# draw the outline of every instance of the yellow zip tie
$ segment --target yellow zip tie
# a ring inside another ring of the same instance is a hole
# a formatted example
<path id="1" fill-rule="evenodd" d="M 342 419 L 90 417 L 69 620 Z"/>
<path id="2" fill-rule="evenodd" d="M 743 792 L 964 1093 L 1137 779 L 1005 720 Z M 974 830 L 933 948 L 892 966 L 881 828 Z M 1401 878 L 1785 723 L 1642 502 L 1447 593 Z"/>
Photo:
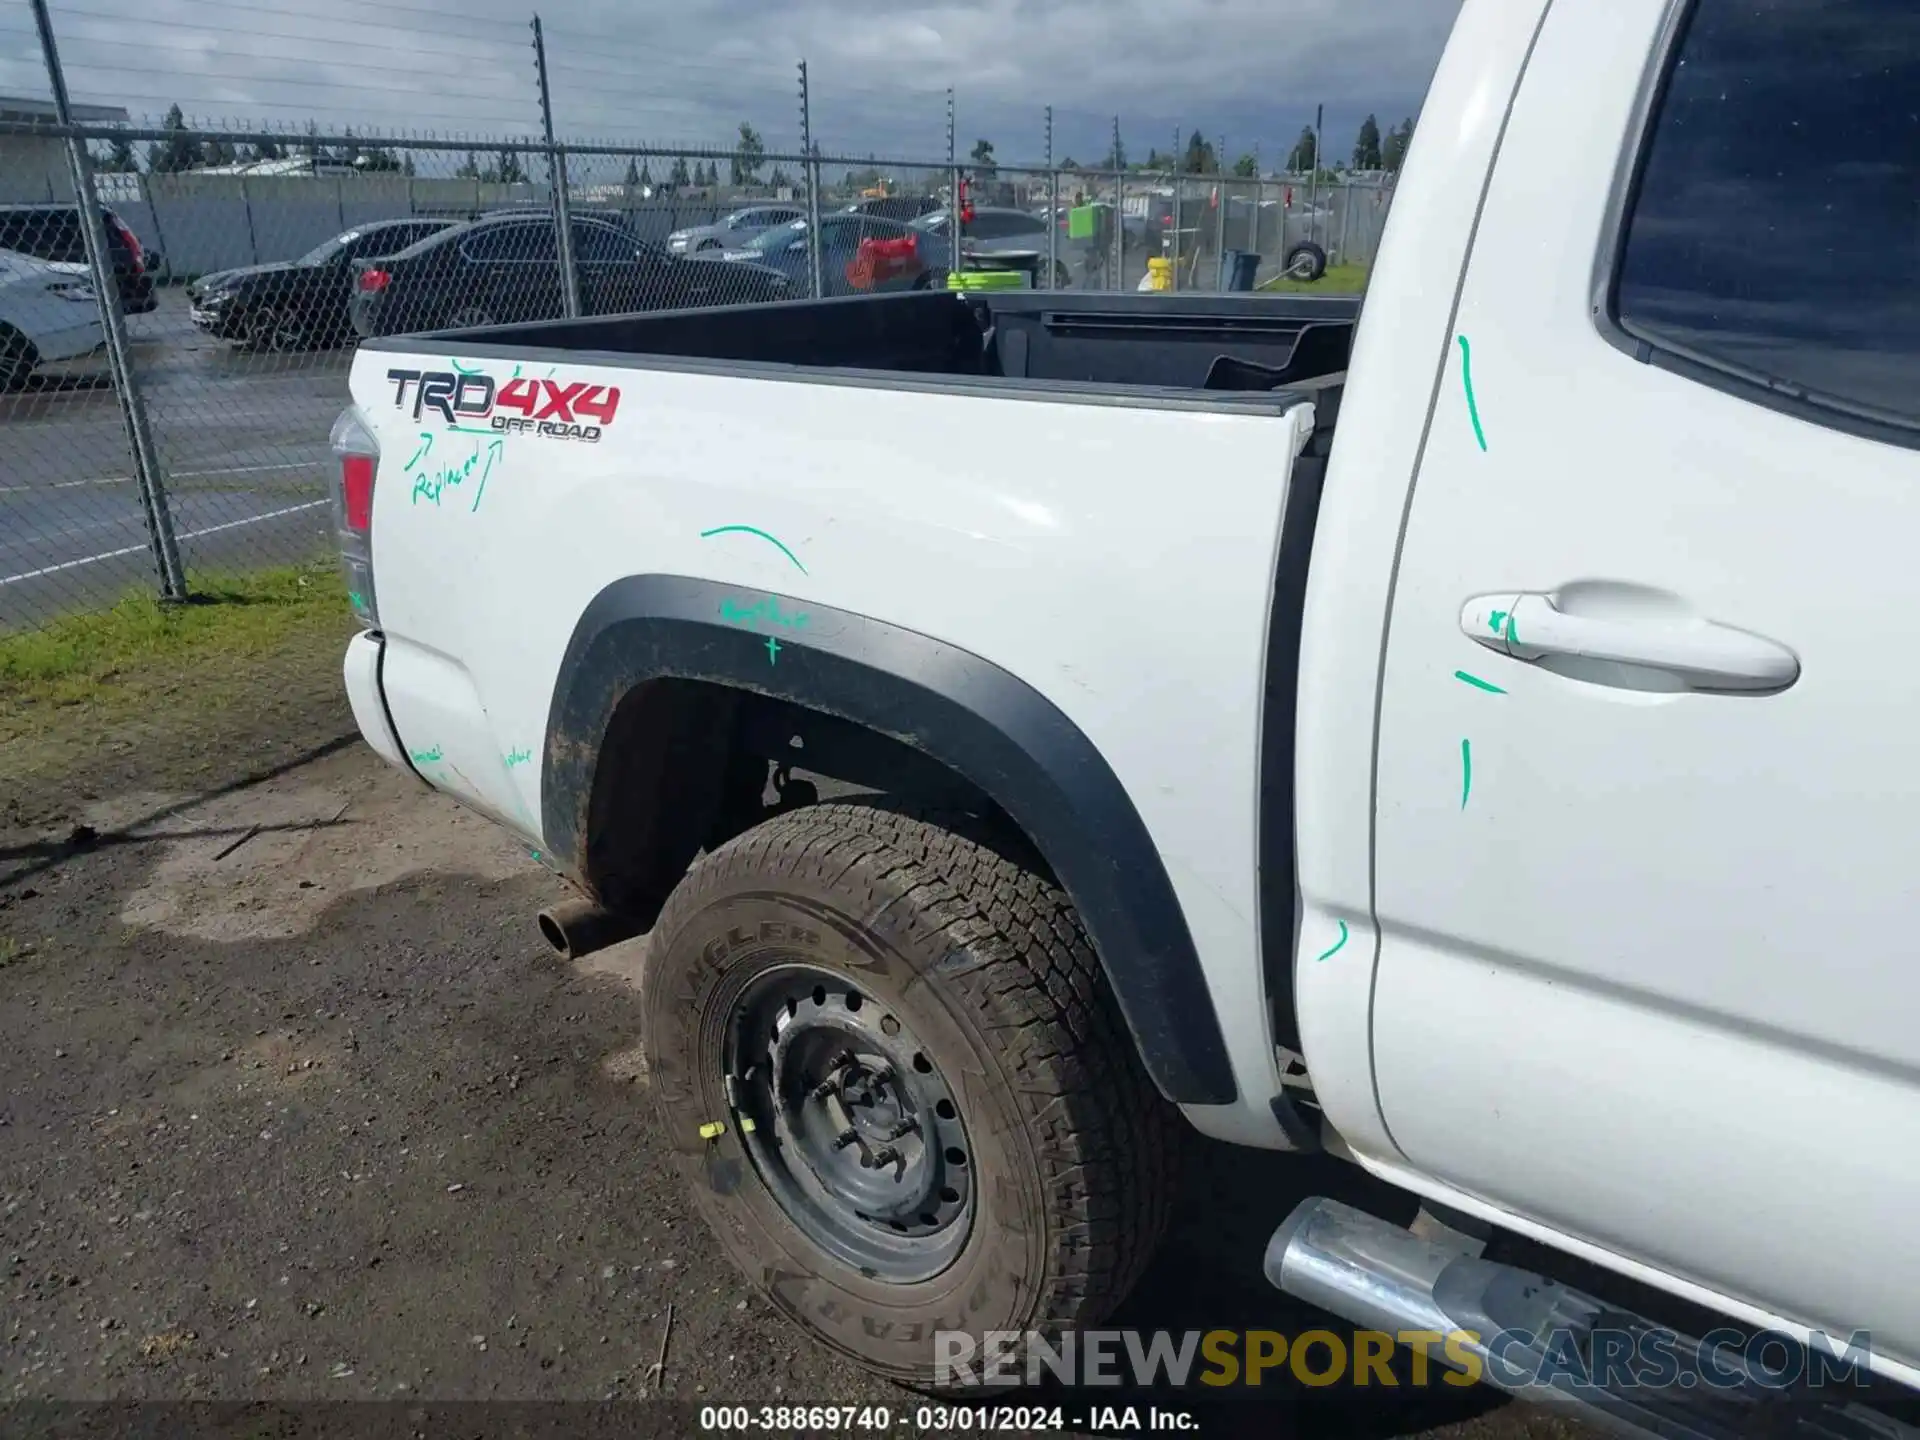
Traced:
<path id="1" fill-rule="evenodd" d="M 753 1119 L 749 1116 L 741 1116 L 739 1119 L 740 1127 L 743 1133 L 753 1133 L 755 1130 L 755 1125 Z"/>
<path id="2" fill-rule="evenodd" d="M 698 1135 L 704 1140 L 710 1141 L 719 1138 L 726 1130 L 724 1123 L 716 1121 L 706 1123 L 699 1127 Z"/>

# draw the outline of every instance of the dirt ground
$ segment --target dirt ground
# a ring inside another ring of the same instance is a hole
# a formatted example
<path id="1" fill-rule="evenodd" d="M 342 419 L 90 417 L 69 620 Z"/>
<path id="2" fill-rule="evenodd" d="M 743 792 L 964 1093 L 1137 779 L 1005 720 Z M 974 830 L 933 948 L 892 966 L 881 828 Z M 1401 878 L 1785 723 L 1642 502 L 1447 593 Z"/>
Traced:
<path id="1" fill-rule="evenodd" d="M 340 1400 L 407 1402 L 351 1409 L 359 1434 L 386 1416 L 412 1434 L 528 1433 L 529 1416 L 561 1417 L 565 1433 L 694 1433 L 700 1405 L 886 1405 L 903 1429 L 921 1399 L 864 1375 L 781 1322 L 735 1274 L 678 1192 L 647 1104 L 635 985 L 644 939 L 570 966 L 546 953 L 531 917 L 563 887 L 505 834 L 397 773 L 354 742 L 212 796 L 99 782 L 0 834 L 0 1402 L 0 1428 L 88 1434 L 122 1413 L 18 1408 L 46 1401 L 270 1401 L 284 1407 L 264 1431 L 256 1413 L 195 1412 L 194 1433 L 317 1434 Z M 1228 1151 L 1197 1140 L 1176 1233 L 1116 1326 L 1305 1330 L 1316 1318 L 1266 1285 L 1258 1266 L 1266 1237 L 1299 1195 L 1325 1192 L 1395 1206 L 1348 1166 Z M 1483 1389 L 1308 1389 L 1271 1378 L 1259 1391 L 1096 1395 L 1096 1401 L 1191 1411 L 1206 1435 L 1569 1437 L 1582 1431 Z M 573 1401 L 647 1401 L 626 1409 L 417 1408 L 434 1402 Z M 1061 1398 L 1070 1417 L 1090 1411 L 1085 1393 Z"/>

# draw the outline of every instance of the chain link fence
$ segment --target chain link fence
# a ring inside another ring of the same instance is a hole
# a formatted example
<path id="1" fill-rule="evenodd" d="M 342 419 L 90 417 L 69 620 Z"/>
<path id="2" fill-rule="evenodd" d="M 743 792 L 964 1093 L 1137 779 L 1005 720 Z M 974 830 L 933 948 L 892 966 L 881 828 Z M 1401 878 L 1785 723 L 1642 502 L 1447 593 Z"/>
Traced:
<path id="1" fill-rule="evenodd" d="M 0 50 L 38 62 L 0 58 L 0 103 L 0 744 L 18 671 L 8 637 L 55 635 L 62 647 L 132 606 L 148 621 L 201 603 L 331 593 L 328 432 L 343 403 L 354 346 L 366 336 L 550 318 L 943 286 L 953 268 L 1015 267 L 1045 288 L 1210 290 L 1298 284 L 1356 288 L 1377 245 L 1391 190 L 1385 177 L 1214 175 L 1081 165 L 1055 153 L 1051 110 L 1038 164 L 996 164 L 984 141 L 962 158 L 950 90 L 938 134 L 939 91 L 902 98 L 837 86 L 822 97 L 804 65 L 716 68 L 706 82 L 725 95 L 699 115 L 635 91 L 631 57 L 603 37 L 486 21 L 470 47 L 427 32 L 448 16 L 417 7 L 379 7 L 392 30 L 375 52 L 333 33 L 241 40 L 245 12 L 284 17 L 269 4 L 222 7 L 219 20 L 155 24 L 138 40 L 78 0 L 0 0 Z M 271 97 L 247 122 L 161 112 L 145 58 L 215 45 L 225 57 L 219 84 L 247 82 Z M 496 121 L 486 134 L 308 120 L 358 103 L 366 112 Z M 712 116 L 719 105 L 791 117 L 732 137 Z M 583 117 L 613 115 L 636 139 L 590 138 Z M 934 151 L 902 157 L 860 151 L 877 134 Z M 72 68 L 91 104 L 72 100 L 60 49 L 77 32 Z"/>

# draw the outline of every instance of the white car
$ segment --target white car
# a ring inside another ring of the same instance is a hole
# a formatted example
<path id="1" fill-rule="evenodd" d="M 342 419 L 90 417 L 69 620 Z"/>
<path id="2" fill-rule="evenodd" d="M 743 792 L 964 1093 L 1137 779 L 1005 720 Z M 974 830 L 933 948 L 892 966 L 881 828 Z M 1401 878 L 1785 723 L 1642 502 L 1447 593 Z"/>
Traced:
<path id="1" fill-rule="evenodd" d="M 9 250 L 0 250 L 0 392 L 18 389 L 44 363 L 70 360 L 88 355 L 104 346 L 104 336 L 95 291 L 83 267 L 52 264 Z"/>

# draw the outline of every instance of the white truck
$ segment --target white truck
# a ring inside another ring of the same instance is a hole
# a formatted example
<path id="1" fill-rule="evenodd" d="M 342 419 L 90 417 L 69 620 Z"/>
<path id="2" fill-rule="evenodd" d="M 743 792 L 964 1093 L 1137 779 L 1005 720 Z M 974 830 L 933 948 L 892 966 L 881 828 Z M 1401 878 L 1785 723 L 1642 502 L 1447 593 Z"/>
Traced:
<path id="1" fill-rule="evenodd" d="M 361 622 L 344 667 L 358 723 L 377 752 L 516 831 L 587 898 L 542 920 L 563 950 L 650 928 L 644 1003 L 655 1101 L 694 1196 L 728 1250 L 774 1304 L 831 1346 L 903 1381 L 930 1380 L 933 1334 L 1094 1325 L 1140 1275 L 1168 1213 L 1177 1119 L 1237 1145 L 1334 1151 L 1424 1202 L 1412 1230 L 1321 1199 L 1280 1220 L 1266 1270 L 1286 1290 L 1385 1330 L 1517 1331 L 1620 1314 L 1481 1254 L 1490 1228 L 1528 1238 L 1764 1332 L 1843 1342 L 1882 1381 L 1920 1383 L 1920 889 L 1914 882 L 1920 575 L 1920 12 L 1903 0 L 1467 0 L 1431 88 L 1366 297 L 912 293 L 381 339 L 361 347 L 335 441 L 343 564 Z M 1701 1400 L 1680 1381 L 1657 1390 L 1591 1383 L 1577 1397 L 1617 1424 L 1665 1434 Z M 859 793 L 823 802 L 812 775 Z"/>

